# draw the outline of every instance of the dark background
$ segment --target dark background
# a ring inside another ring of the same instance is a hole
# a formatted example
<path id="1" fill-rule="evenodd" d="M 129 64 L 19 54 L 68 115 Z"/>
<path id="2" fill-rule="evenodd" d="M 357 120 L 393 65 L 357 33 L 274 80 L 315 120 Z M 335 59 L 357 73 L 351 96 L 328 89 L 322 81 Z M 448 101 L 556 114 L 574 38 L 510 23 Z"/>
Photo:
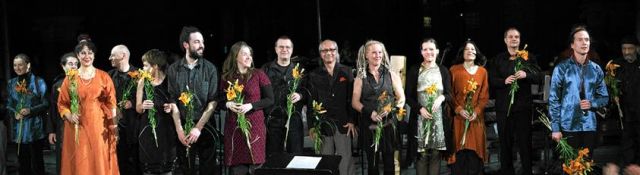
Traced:
<path id="1" fill-rule="evenodd" d="M 4 89 L 7 78 L 15 76 L 11 67 L 13 57 L 19 53 L 25 53 L 32 57 L 33 72 L 49 81 L 56 75 L 62 73 L 59 63 L 59 56 L 74 49 L 78 33 L 89 33 L 98 47 L 95 63 L 96 67 L 105 70 L 111 69 L 108 59 L 111 48 L 118 44 L 126 44 L 131 51 L 131 62 L 136 66 L 141 67 L 140 56 L 148 50 L 155 48 L 183 55 L 179 48 L 178 37 L 182 26 L 191 25 L 200 28 L 205 38 L 205 57 L 220 67 L 228 49 L 234 43 L 241 40 L 246 41 L 253 47 L 256 66 L 274 58 L 274 42 L 279 35 L 287 35 L 292 38 L 294 45 L 293 55 L 306 62 L 318 57 L 318 44 L 320 39 L 330 38 L 338 42 L 343 62 L 352 65 L 358 48 L 368 39 L 375 39 L 384 43 L 391 55 L 407 55 L 409 64 L 422 61 L 419 50 L 420 42 L 424 37 L 434 37 L 439 43 L 441 54 L 449 47 L 445 63 L 453 57 L 463 41 L 470 39 L 475 41 L 481 51 L 490 58 L 494 55 L 505 50 L 502 33 L 508 26 L 516 26 L 521 32 L 523 46 L 526 42 L 530 51 L 538 57 L 541 68 L 548 69 L 556 56 L 569 46 L 567 40 L 570 28 L 575 24 L 586 24 L 591 32 L 592 48 L 605 61 L 620 55 L 619 41 L 624 36 L 638 33 L 638 20 L 640 4 L 633 0 L 497 0 L 492 1 L 470 0 L 301 0 L 262 1 L 254 0 L 200 1 L 168 0 L 164 1 L 143 0 L 139 1 L 125 0 L 98 1 L 58 0 L 41 1 L 25 0 L 1 0 L 0 51 L 3 61 L 1 80 Z M 321 33 L 318 26 L 318 16 L 321 20 Z"/>

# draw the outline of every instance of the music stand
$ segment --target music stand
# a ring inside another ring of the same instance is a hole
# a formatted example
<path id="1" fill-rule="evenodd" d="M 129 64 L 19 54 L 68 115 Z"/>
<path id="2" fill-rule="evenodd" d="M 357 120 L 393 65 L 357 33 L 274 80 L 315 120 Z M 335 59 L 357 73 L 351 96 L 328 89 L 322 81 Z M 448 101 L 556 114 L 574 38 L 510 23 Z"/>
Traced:
<path id="1" fill-rule="evenodd" d="M 320 161 L 315 169 L 290 169 L 286 168 L 287 166 L 294 157 L 295 156 L 290 154 L 284 153 L 275 154 L 268 158 L 268 159 L 262 167 L 255 170 L 255 175 L 335 175 L 339 174 L 338 167 L 341 160 L 341 156 L 337 155 L 325 155 L 309 156 L 312 157 L 321 157 Z"/>

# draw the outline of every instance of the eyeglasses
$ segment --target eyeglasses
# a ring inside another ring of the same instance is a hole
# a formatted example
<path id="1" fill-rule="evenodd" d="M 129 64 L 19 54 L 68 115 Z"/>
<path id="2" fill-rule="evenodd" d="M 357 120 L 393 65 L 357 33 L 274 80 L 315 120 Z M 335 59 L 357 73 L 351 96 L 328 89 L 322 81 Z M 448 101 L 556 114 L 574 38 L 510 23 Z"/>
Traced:
<path id="1" fill-rule="evenodd" d="M 329 48 L 327 49 L 323 49 L 319 51 L 322 53 L 326 53 L 338 51 L 337 50 L 336 48 Z"/>

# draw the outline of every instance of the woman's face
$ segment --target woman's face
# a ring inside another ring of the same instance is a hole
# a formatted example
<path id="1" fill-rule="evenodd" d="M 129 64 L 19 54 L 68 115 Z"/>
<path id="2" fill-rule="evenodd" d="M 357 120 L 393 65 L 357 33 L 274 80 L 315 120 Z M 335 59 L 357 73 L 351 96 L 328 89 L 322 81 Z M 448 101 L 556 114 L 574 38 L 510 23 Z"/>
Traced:
<path id="1" fill-rule="evenodd" d="M 147 61 L 143 61 L 143 70 L 148 72 L 152 74 L 152 75 L 156 72 L 151 72 L 154 71 L 153 68 L 153 66 Z"/>
<path id="2" fill-rule="evenodd" d="M 372 66 L 379 66 L 382 62 L 383 57 L 384 55 L 382 47 L 380 44 L 372 44 L 366 47 L 366 54 L 365 56 L 369 65 Z"/>
<path id="3" fill-rule="evenodd" d="M 86 46 L 84 46 L 80 52 L 77 55 L 80 61 L 81 65 L 81 66 L 85 67 L 92 66 L 94 59 L 94 52 L 91 50 Z"/>
<path id="4" fill-rule="evenodd" d="M 476 59 L 476 49 L 474 45 L 470 43 L 467 43 L 465 46 L 464 50 L 463 55 L 465 61 L 472 61 Z"/>
<path id="5" fill-rule="evenodd" d="M 439 51 L 436 47 L 435 43 L 431 42 L 423 42 L 421 48 L 421 54 L 423 57 L 424 61 L 430 62 L 434 62 L 439 52 Z"/>
<path id="6" fill-rule="evenodd" d="M 23 75 L 29 72 L 30 66 L 30 64 L 26 63 L 23 59 L 19 58 L 15 58 L 13 61 L 13 68 L 16 74 L 19 75 Z"/>
<path id="7" fill-rule="evenodd" d="M 237 64 L 239 67 L 240 68 L 248 68 L 252 66 L 252 60 L 253 62 L 251 51 L 248 47 L 241 47 L 236 58 Z"/>

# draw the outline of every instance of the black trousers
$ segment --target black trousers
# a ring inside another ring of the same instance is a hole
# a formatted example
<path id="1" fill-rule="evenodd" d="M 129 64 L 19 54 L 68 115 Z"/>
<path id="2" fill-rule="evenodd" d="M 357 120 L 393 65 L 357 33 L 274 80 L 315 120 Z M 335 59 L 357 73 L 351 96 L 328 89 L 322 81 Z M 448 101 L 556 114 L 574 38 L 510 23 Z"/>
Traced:
<path id="1" fill-rule="evenodd" d="M 596 135 L 597 137 L 596 131 L 582 131 L 578 132 L 562 132 L 563 136 L 567 138 L 567 143 L 571 146 L 576 149 L 583 148 L 587 148 L 590 150 L 589 154 L 589 158 L 593 160 L 593 153 L 596 146 Z"/>
<path id="2" fill-rule="evenodd" d="M 55 149 L 56 161 L 56 174 L 60 173 L 61 163 L 61 157 L 63 141 L 64 138 L 63 137 L 64 133 L 63 128 L 65 127 L 61 127 L 60 131 L 62 132 L 56 133 L 56 139 L 57 139 L 54 145 L 55 145 Z"/>
<path id="3" fill-rule="evenodd" d="M 222 143 L 213 127 L 208 124 L 207 123 L 201 132 L 201 134 L 196 143 L 192 144 L 189 151 L 188 157 L 186 150 L 187 150 L 185 146 L 178 142 L 177 151 L 176 150 L 179 164 L 182 171 L 184 175 L 221 175 L 221 162 L 217 158 L 216 147 Z M 195 163 L 196 156 L 200 159 L 196 167 L 196 161 Z"/>
<path id="4" fill-rule="evenodd" d="M 624 165 L 633 164 L 640 164 L 640 120 L 636 119 L 634 120 L 630 120 L 624 121 L 624 129 L 622 133 L 622 149 L 623 163 Z M 633 118 L 640 117 L 640 113 L 633 110 L 625 109 L 624 112 L 624 119 L 628 119 Z"/>
<path id="5" fill-rule="evenodd" d="M 368 174 L 373 175 L 379 175 L 379 164 L 382 160 L 383 166 L 383 170 L 385 175 L 393 175 L 395 172 L 394 153 L 398 147 L 398 143 L 397 139 L 399 138 L 398 132 L 394 131 L 393 127 L 390 125 L 384 127 L 377 153 L 373 145 L 374 141 L 374 134 L 376 133 L 367 126 L 367 128 L 363 128 L 362 136 L 364 140 L 361 146 L 364 150 L 367 156 L 367 162 Z"/>
<path id="6" fill-rule="evenodd" d="M 129 142 L 131 135 L 126 133 L 133 132 L 129 130 L 133 127 L 125 127 L 119 126 L 119 138 L 118 142 L 116 146 L 116 152 L 118 160 L 119 171 L 121 175 L 138 175 L 142 173 L 139 162 L 138 144 L 135 142 L 133 143 Z"/>
<path id="7" fill-rule="evenodd" d="M 303 142 L 304 136 L 303 125 L 301 117 L 295 115 L 291 117 L 288 139 L 287 137 L 286 151 L 284 146 L 286 127 L 285 129 L 286 119 L 286 115 L 284 116 L 276 117 L 271 119 L 267 121 L 267 134 L 266 153 L 267 157 L 277 153 L 282 153 L 286 152 L 298 155 L 303 153 Z"/>
<path id="8" fill-rule="evenodd" d="M 531 166 L 531 147 L 532 143 L 531 138 L 531 117 L 532 115 L 530 110 L 514 110 L 510 116 L 506 116 L 506 112 L 498 111 L 497 114 L 500 149 L 500 163 L 501 165 L 500 174 L 505 175 L 511 175 L 515 174 L 513 163 L 513 155 L 514 137 L 517 144 L 522 166 L 522 175 L 529 175 L 532 173 Z"/>
<path id="9" fill-rule="evenodd" d="M 41 174 L 45 174 L 44 167 L 44 163 L 42 149 L 44 140 L 37 140 L 33 142 L 26 144 L 20 144 L 20 150 L 18 154 L 19 168 L 19 174 L 23 175 L 27 175 L 34 174 L 32 175 Z"/>

